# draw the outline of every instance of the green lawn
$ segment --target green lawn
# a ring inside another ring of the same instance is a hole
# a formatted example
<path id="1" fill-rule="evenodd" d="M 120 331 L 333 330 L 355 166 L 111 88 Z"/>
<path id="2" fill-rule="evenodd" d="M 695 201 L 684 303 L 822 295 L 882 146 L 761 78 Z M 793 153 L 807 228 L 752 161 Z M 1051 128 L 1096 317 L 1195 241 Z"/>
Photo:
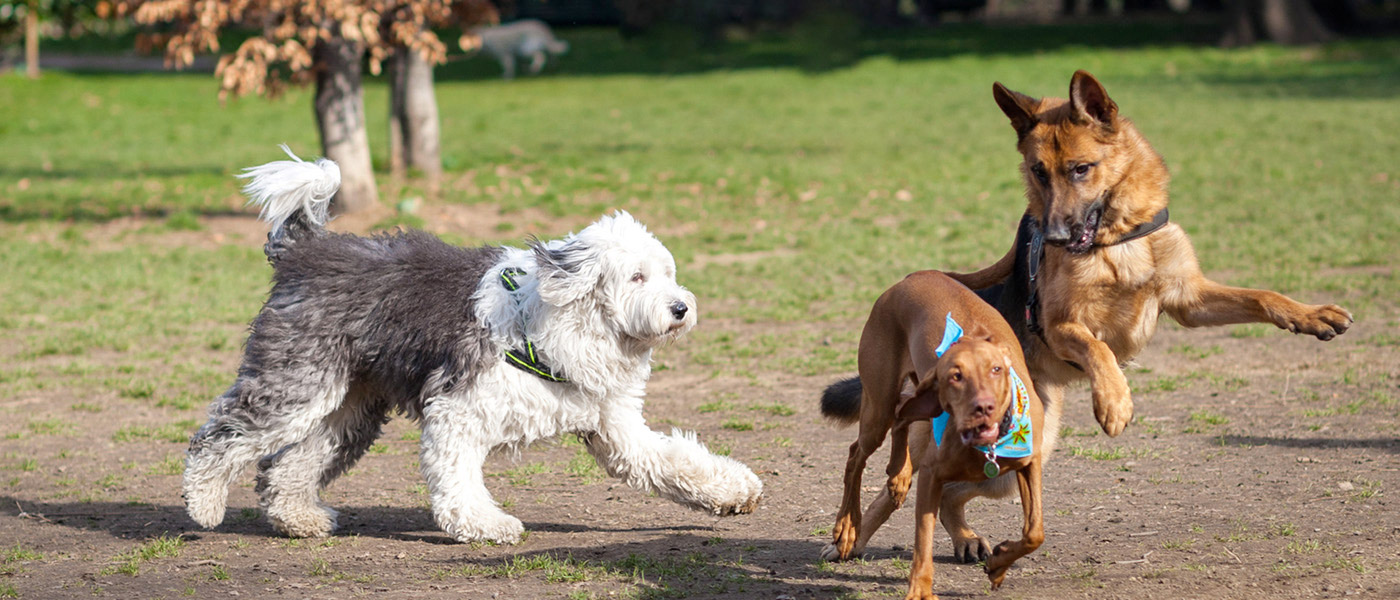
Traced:
<path id="1" fill-rule="evenodd" d="M 1234 284 L 1267 286 L 1311 301 L 1342 301 L 1362 319 L 1398 319 L 1400 250 L 1400 40 L 1346 42 L 1318 49 L 1260 47 L 1231 52 L 1193 44 L 1210 33 L 1166 27 L 994 29 L 966 26 L 862 38 L 856 31 L 799 29 L 793 36 L 729 42 L 686 54 L 694 40 L 626 44 L 604 31 L 565 31 L 575 50 L 546 76 L 502 83 L 484 58 L 443 67 L 438 88 L 447 179 L 443 201 L 590 218 L 613 208 L 628 209 L 658 230 L 679 259 L 681 280 L 700 295 L 703 316 L 772 326 L 762 335 L 703 325 L 685 349 L 717 372 L 770 352 L 784 369 L 809 374 L 850 371 L 858 321 L 879 291 L 912 269 L 977 267 L 1003 254 L 1023 205 L 1012 131 L 990 97 L 994 79 L 1032 95 L 1064 95 L 1074 69 L 1090 69 L 1164 156 L 1175 175 L 1172 216 L 1192 234 L 1206 271 Z M 200 226 L 190 215 L 243 211 L 233 173 L 277 157 L 281 141 L 307 156 L 318 148 L 306 89 L 276 100 L 246 99 L 220 106 L 210 74 L 48 74 L 38 81 L 0 74 L 0 338 L 0 398 L 35 389 L 116 390 L 139 401 L 172 403 L 181 412 L 200 405 L 232 376 L 217 364 L 233 354 L 266 289 L 268 270 L 256 243 L 210 247 L 151 243 L 165 232 Z M 377 164 L 384 163 L 386 87 L 375 80 L 366 93 Z M 112 243 L 92 243 L 88 234 L 106 220 L 136 213 L 151 219 Z M 530 232 L 552 237 L 568 230 L 517 228 L 490 240 L 453 240 L 464 243 L 516 241 Z M 380 178 L 386 202 L 417 192 Z M 738 260 L 696 261 L 701 255 L 738 255 Z"/>

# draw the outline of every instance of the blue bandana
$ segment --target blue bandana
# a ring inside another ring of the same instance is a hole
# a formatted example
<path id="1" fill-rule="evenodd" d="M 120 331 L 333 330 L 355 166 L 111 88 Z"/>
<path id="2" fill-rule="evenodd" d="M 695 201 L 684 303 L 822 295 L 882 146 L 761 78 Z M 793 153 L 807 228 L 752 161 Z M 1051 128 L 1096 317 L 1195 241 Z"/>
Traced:
<path id="1" fill-rule="evenodd" d="M 979 446 L 974 448 L 993 459 L 997 457 L 1018 458 L 1030 456 L 1033 452 L 1032 425 L 1029 413 L 1029 394 L 1020 377 L 1011 369 L 1009 375 L 1014 393 L 1011 424 L 1007 433 L 997 441 L 996 445 L 991 447 Z M 943 340 L 935 351 L 936 356 L 941 357 L 949 347 L 961 338 L 963 331 L 949 313 L 946 319 L 945 330 Z M 945 429 L 951 415 L 946 411 L 932 419 L 932 432 L 936 446 L 941 446 Z"/>

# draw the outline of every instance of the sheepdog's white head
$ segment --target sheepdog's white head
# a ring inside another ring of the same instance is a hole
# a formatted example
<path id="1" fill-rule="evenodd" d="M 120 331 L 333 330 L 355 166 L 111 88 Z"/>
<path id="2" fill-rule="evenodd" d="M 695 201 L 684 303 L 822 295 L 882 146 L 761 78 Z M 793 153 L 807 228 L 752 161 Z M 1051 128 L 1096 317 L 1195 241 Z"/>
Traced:
<path id="1" fill-rule="evenodd" d="M 579 302 L 594 303 L 608 326 L 621 335 L 650 348 L 677 338 L 692 329 L 697 321 L 696 296 L 677 283 L 675 262 L 670 252 L 640 223 L 625 211 L 619 211 L 562 240 L 532 243 L 539 272 L 538 294 L 541 300 L 556 307 L 566 307 Z"/>

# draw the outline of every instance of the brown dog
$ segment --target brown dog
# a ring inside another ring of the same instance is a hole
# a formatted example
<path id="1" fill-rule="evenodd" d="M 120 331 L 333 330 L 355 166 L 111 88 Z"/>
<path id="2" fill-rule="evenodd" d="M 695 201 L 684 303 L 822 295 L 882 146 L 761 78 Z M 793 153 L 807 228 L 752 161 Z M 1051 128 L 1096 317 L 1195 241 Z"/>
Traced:
<path id="1" fill-rule="evenodd" d="M 1069 100 L 1046 98 L 1037 100 L 994 83 L 994 98 L 1016 131 L 1029 203 L 1015 245 L 997 264 L 971 274 L 949 274 L 993 303 L 1019 333 L 1038 393 L 1050 404 L 1059 405 L 1065 385 L 1089 377 L 1095 415 L 1107 435 L 1118 436 L 1132 419 L 1133 405 L 1127 381 L 1119 365 L 1135 357 L 1151 339 L 1162 311 L 1187 327 L 1263 322 L 1326 341 L 1346 331 L 1352 320 L 1349 312 L 1335 305 L 1304 305 L 1272 291 L 1228 287 L 1204 278 L 1186 232 L 1167 220 L 1169 174 L 1163 161 L 1090 74 L 1078 70 L 1071 79 Z"/>
<path id="2" fill-rule="evenodd" d="M 1043 539 L 1040 469 L 1050 454 L 1059 428 L 1057 408 L 1043 405 L 1029 382 L 1021 383 L 1029 373 L 1014 331 L 992 307 L 942 272 L 924 271 L 912 274 L 885 292 L 875 303 L 860 340 L 858 359 L 862 397 L 854 398 L 837 384 L 823 397 L 822 410 L 827 416 L 849 423 L 859 417 L 859 436 L 851 447 L 844 478 L 844 492 L 833 533 L 834 542 L 822 552 L 827 559 L 845 559 L 862 550 L 872 534 L 905 499 L 915 470 L 920 472 L 916 497 L 916 540 L 908 598 L 932 598 L 932 547 L 934 522 L 949 482 L 1010 481 L 1009 473 L 1015 471 L 1025 516 L 1022 540 L 1000 543 L 987 560 L 986 572 L 994 588 L 1000 585 L 1013 561 L 1038 548 Z M 863 519 L 859 511 L 861 479 L 867 460 L 893 428 L 887 485 Z M 906 380 L 914 383 L 914 394 L 901 397 Z M 959 339 L 954 332 L 958 323 L 968 327 Z"/>

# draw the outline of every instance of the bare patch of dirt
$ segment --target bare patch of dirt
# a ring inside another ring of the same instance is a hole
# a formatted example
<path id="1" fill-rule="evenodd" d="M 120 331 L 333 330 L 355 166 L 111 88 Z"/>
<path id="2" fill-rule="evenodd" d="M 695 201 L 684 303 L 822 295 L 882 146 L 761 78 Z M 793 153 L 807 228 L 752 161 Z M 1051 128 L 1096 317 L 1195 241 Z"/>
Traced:
<path id="1" fill-rule="evenodd" d="M 816 411 L 821 387 L 845 374 L 800 376 L 759 360 L 748 374 L 721 374 L 695 362 L 689 342 L 663 350 L 648 396 L 647 416 L 654 429 L 693 428 L 708 445 L 750 465 L 766 483 L 766 497 L 756 514 L 719 519 L 640 493 L 601 475 L 576 445 L 556 441 L 488 462 L 488 485 L 499 502 L 524 521 L 531 535 L 517 547 L 472 546 L 454 543 L 434 526 L 417 466 L 416 426 L 397 418 L 368 456 L 324 493 L 325 501 L 343 512 L 337 536 L 322 540 L 290 540 L 277 536 L 262 518 L 248 473 L 233 486 L 225 524 L 212 531 L 199 530 L 184 514 L 179 494 L 184 439 L 203 409 L 177 410 L 111 394 L 81 399 L 56 388 L 5 400 L 0 409 L 0 550 L 23 549 L 0 557 L 0 582 L 23 598 L 232 597 L 336 598 L 377 595 L 419 598 L 586 598 L 627 597 L 762 598 L 903 597 L 913 531 L 912 508 L 902 509 L 875 538 L 864 561 L 839 564 L 818 563 L 839 499 L 842 467 L 854 430 L 832 428 Z M 1117 439 L 1099 433 L 1084 390 L 1069 395 L 1063 439 L 1045 474 L 1046 544 L 1015 567 L 997 598 L 1387 598 L 1400 596 L 1400 522 L 1394 518 L 1400 478 L 1400 348 L 1389 341 L 1387 319 L 1371 319 L 1330 344 L 1262 329 L 1163 329 L 1131 373 L 1138 419 Z M 934 590 L 945 597 L 983 596 L 989 587 L 979 567 L 951 563 L 948 539 L 940 530 Z M 1017 536 L 1020 510 L 1011 499 L 974 502 L 969 517 L 993 542 Z M 142 545 L 165 534 L 184 541 L 177 555 L 134 559 Z M 701 328 L 743 336 L 763 326 L 718 319 Z M 881 482 L 884 458 L 877 453 L 866 476 L 867 503 Z M 845 340 L 841 325 L 823 325 Z"/>

